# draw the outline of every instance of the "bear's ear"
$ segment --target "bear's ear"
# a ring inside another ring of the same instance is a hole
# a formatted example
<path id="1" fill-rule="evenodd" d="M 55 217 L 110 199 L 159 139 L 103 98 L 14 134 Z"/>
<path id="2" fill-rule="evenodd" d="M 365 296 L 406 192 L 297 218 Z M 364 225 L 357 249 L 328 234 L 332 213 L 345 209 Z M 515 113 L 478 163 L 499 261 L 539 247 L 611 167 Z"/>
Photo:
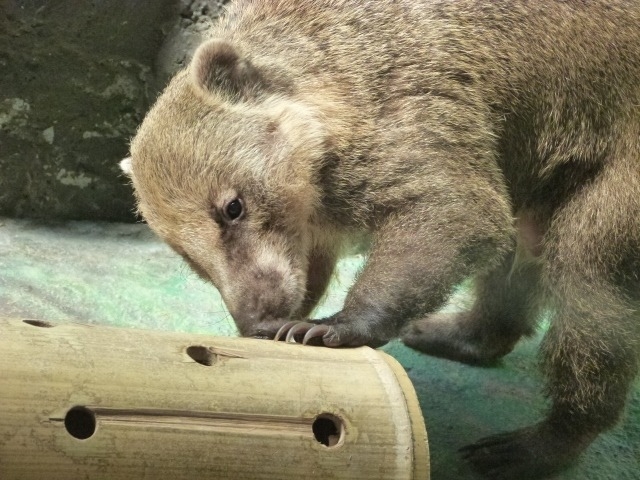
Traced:
<path id="1" fill-rule="evenodd" d="M 119 165 L 122 171 L 126 176 L 131 177 L 132 177 L 132 161 L 131 157 L 127 157 L 120 161 Z"/>
<path id="2" fill-rule="evenodd" d="M 191 62 L 190 68 L 193 81 L 199 88 L 206 92 L 221 92 L 229 94 L 235 101 L 251 96 L 262 84 L 260 72 L 246 59 L 242 58 L 234 46 L 224 40 L 214 39 L 206 42 L 197 49 Z"/>

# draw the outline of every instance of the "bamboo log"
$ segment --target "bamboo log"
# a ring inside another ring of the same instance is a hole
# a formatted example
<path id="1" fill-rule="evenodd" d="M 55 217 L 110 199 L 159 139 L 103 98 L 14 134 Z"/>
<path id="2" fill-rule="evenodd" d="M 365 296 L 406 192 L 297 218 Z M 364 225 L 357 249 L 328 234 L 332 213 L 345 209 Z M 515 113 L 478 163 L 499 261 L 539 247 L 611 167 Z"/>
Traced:
<path id="1" fill-rule="evenodd" d="M 404 370 L 391 356 L 368 348 L 338 350 L 269 341 L 69 324 L 52 325 L 39 321 L 0 318 L 0 480 L 144 479 L 263 479 L 267 480 L 312 479 L 429 479 L 429 463 L 426 432 L 415 392 Z"/>

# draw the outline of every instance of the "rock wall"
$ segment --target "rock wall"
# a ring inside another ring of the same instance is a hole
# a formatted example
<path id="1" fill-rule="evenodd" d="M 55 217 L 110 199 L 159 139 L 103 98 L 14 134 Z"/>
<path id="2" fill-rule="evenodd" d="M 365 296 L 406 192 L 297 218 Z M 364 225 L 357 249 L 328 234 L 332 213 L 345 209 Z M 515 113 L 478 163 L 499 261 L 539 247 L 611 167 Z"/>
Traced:
<path id="1" fill-rule="evenodd" d="M 88 219 L 134 221 L 132 190 L 118 170 L 117 162 L 127 154 L 129 141 L 153 100 L 171 75 L 188 61 L 190 54 L 219 14 L 224 1 L 202 0 L 0 0 L 0 215 L 41 218 Z"/>

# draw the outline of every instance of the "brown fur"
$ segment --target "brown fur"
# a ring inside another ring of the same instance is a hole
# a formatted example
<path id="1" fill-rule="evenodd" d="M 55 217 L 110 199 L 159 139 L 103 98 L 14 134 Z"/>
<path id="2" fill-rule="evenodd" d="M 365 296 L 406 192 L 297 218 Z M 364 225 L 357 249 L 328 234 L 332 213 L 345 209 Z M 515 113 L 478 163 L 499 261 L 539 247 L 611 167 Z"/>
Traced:
<path id="1" fill-rule="evenodd" d="M 220 290 L 243 335 L 271 336 L 286 320 L 307 316 L 324 291 L 339 254 L 355 239 L 371 236 L 371 248 L 367 263 L 348 294 L 343 310 L 322 322 L 331 327 L 322 339 L 327 346 L 381 345 L 398 334 L 411 319 L 402 339 L 409 345 L 429 353 L 473 363 L 489 363 L 510 351 L 521 336 L 532 333 L 540 307 L 551 307 L 554 319 L 542 345 L 542 361 L 552 405 L 549 415 L 537 425 L 470 445 L 463 453 L 477 470 L 492 478 L 521 478 L 545 475 L 576 457 L 598 433 L 617 422 L 638 366 L 640 326 L 640 7 L 634 2 L 578 1 L 353 1 L 237 0 L 208 41 L 198 50 L 190 68 L 175 77 L 144 122 L 132 144 L 132 177 L 142 213 L 151 227 Z M 467 312 L 455 315 L 434 314 L 457 283 L 468 276 L 475 276 L 476 304 Z M 243 206 L 238 218 L 228 206 L 235 201 Z"/>

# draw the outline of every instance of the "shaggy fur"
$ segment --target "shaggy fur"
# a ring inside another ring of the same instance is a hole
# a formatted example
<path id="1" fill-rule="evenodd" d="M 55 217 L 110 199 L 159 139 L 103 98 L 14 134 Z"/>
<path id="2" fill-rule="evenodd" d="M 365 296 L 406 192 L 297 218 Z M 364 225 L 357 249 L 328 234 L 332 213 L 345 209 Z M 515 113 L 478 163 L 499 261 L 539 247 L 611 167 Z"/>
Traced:
<path id="1" fill-rule="evenodd" d="M 348 295 L 342 311 L 322 321 L 325 346 L 380 345 L 402 332 L 405 343 L 426 352 L 470 363 L 490 363 L 509 352 L 521 337 L 532 333 L 541 307 L 552 309 L 553 322 L 543 342 L 541 356 L 552 407 L 540 424 L 483 440 L 462 450 L 475 469 L 493 479 L 543 476 L 573 460 L 598 434 L 618 421 L 631 383 L 638 370 L 640 326 L 640 4 L 623 1 L 473 1 L 381 0 L 375 1 L 237 0 L 185 71 L 176 76 L 146 118 L 132 144 L 130 168 L 142 215 L 153 229 L 219 289 L 242 334 L 271 337 L 285 321 L 307 316 L 326 288 L 337 258 L 351 244 L 368 238 L 372 244 L 367 262 Z M 467 313 L 435 314 L 455 285 L 468 276 L 474 276 L 477 301 Z"/>

